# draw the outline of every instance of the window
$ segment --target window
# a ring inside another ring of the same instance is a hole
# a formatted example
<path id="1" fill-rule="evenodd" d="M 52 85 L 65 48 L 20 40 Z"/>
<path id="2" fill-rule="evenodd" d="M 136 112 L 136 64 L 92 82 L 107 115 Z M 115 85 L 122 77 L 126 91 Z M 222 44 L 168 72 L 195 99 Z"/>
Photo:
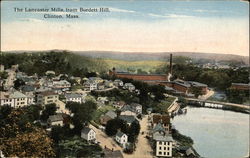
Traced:
<path id="1" fill-rule="evenodd" d="M 170 142 L 168 142 L 168 145 L 170 145 Z"/>
<path id="2" fill-rule="evenodd" d="M 159 147 L 159 150 L 161 150 L 161 147 Z"/>
<path id="3" fill-rule="evenodd" d="M 162 143 L 160 140 L 159 144 L 161 145 Z"/>
<path id="4" fill-rule="evenodd" d="M 168 151 L 170 149 L 168 146 Z"/>
<path id="5" fill-rule="evenodd" d="M 166 152 L 164 152 L 163 155 L 166 155 Z"/>
<path id="6" fill-rule="evenodd" d="M 167 155 L 170 155 L 170 152 L 167 152 Z"/>
<path id="7" fill-rule="evenodd" d="M 162 155 L 162 152 L 159 152 L 159 155 Z"/>
<path id="8" fill-rule="evenodd" d="M 166 150 L 166 147 L 164 147 L 164 150 Z"/>

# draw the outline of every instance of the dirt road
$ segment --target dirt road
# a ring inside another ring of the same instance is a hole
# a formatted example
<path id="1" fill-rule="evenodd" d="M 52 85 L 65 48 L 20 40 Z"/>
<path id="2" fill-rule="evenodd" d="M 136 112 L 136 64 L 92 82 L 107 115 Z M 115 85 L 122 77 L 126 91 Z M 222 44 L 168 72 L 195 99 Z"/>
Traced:
<path id="1" fill-rule="evenodd" d="M 100 145 L 103 149 L 105 146 L 110 149 L 114 148 L 112 149 L 116 150 L 121 150 L 121 151 L 123 150 L 112 138 L 107 136 L 104 132 L 99 129 L 96 128 L 92 125 L 90 125 L 90 129 L 91 127 L 96 133 L 96 139 L 99 143 L 100 141 Z"/>
<path id="2" fill-rule="evenodd" d="M 138 137 L 138 142 L 136 146 L 136 150 L 132 155 L 124 154 L 124 157 L 127 158 L 151 158 L 153 157 L 152 153 L 153 153 L 152 149 L 149 143 L 148 144 L 148 139 L 145 138 L 147 131 L 148 133 L 147 125 L 148 119 L 148 115 L 145 115 L 141 121 L 140 120 L 141 131 Z M 144 132 L 144 134 L 141 133 Z"/>

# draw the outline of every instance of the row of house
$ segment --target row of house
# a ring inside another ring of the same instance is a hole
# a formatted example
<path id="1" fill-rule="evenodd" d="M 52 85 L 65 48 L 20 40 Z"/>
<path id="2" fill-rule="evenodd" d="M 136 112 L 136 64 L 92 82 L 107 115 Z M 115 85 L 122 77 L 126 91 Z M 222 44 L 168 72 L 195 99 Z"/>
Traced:
<path id="1" fill-rule="evenodd" d="M 122 87 L 124 89 L 126 89 L 130 91 L 134 91 L 135 90 L 135 86 L 131 83 L 123 83 L 123 81 L 119 79 L 117 79 L 113 81 L 108 80 L 104 80 L 99 77 L 90 77 L 89 79 L 85 80 L 85 83 L 84 81 L 83 86 L 85 91 L 102 90 L 109 89 L 107 88 Z"/>

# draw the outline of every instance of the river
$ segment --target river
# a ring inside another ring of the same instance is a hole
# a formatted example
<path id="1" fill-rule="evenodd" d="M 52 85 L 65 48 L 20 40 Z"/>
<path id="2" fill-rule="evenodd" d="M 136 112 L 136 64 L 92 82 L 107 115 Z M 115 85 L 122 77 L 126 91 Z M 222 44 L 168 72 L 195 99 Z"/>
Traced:
<path id="1" fill-rule="evenodd" d="M 192 138 L 194 142 L 193 146 L 200 155 L 200 156 L 210 158 L 240 158 L 248 155 L 249 149 L 249 115 L 230 111 L 225 111 L 217 109 L 187 107 L 187 113 L 182 115 L 178 115 L 173 118 L 172 123 L 177 130 L 181 133 Z"/>

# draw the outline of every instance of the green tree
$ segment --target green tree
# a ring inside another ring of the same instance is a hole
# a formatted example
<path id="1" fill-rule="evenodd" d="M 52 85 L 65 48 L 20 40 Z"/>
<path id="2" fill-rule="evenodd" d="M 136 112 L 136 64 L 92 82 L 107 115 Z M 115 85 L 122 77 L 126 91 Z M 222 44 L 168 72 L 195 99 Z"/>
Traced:
<path id="1" fill-rule="evenodd" d="M 134 143 L 136 139 L 140 132 L 140 125 L 138 121 L 134 121 L 134 123 L 133 121 L 129 128 L 128 133 L 128 138 L 129 142 Z"/>
<path id="2" fill-rule="evenodd" d="M 85 101 L 87 102 L 81 104 L 79 103 L 74 102 L 70 102 L 66 104 L 66 108 L 68 108 L 73 114 L 72 121 L 74 125 L 74 131 L 76 134 L 80 134 L 81 130 L 82 129 L 84 124 L 86 124 L 93 119 L 93 115 L 97 108 L 97 107 L 96 103 L 90 100 Z"/>
<path id="3" fill-rule="evenodd" d="M 53 148 L 52 149 L 53 144 L 52 140 L 49 138 L 45 130 L 37 127 L 32 124 L 26 119 L 24 119 L 24 116 L 26 116 L 25 110 L 21 108 L 16 109 L 12 109 L 8 107 L 0 107 L 1 124 L 0 133 L 0 149 L 6 157 L 54 157 L 55 155 Z"/>
<path id="4" fill-rule="evenodd" d="M 14 87 L 15 89 L 19 89 L 21 86 L 25 85 L 25 82 L 23 80 L 19 79 L 18 79 L 14 81 Z"/>
<path id="5" fill-rule="evenodd" d="M 81 138 L 76 136 L 75 137 L 60 141 L 59 144 L 59 149 L 58 156 L 61 157 L 95 157 L 96 154 L 100 154 L 100 153 L 102 150 L 100 146 L 98 145 L 88 145 L 90 144 Z"/>
<path id="6" fill-rule="evenodd" d="M 125 133 L 127 133 L 128 129 L 128 128 L 125 121 L 122 120 L 118 118 L 110 120 L 109 120 L 106 125 L 105 131 L 108 136 L 112 136 L 116 134 L 118 130 L 120 130 Z"/>
<path id="7" fill-rule="evenodd" d="M 55 115 L 56 114 L 56 110 L 57 110 L 56 104 L 52 103 L 53 104 L 47 104 L 46 103 L 45 108 L 42 112 L 41 118 L 44 122 L 45 121 L 49 118 L 50 115 Z"/>
<path id="8" fill-rule="evenodd" d="M 31 122 L 35 121 L 36 120 L 40 119 L 40 112 L 42 109 L 43 108 L 39 105 L 29 105 L 31 106 L 24 107 L 24 109 L 26 112 L 26 114 Z"/>

